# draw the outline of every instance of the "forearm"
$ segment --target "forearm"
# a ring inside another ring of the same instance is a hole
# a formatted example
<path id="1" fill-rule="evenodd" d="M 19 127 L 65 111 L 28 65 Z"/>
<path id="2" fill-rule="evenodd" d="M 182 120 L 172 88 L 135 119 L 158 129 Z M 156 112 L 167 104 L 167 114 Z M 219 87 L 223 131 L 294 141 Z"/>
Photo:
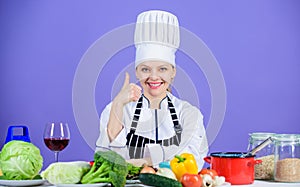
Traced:
<path id="1" fill-rule="evenodd" d="M 107 131 L 110 141 L 113 141 L 116 137 L 121 131 L 123 128 L 123 121 L 122 123 L 123 115 L 123 105 L 115 101 L 112 103 L 112 107 L 111 109 L 108 123 L 107 127 Z"/>

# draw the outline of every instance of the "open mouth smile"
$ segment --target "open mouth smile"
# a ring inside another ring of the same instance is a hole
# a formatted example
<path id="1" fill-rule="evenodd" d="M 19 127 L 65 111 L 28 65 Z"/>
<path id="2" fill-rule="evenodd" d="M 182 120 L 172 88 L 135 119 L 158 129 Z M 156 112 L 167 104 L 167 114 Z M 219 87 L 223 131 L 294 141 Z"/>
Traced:
<path id="1" fill-rule="evenodd" d="M 162 82 L 147 82 L 147 85 L 152 89 L 158 89 L 158 88 L 165 83 Z"/>

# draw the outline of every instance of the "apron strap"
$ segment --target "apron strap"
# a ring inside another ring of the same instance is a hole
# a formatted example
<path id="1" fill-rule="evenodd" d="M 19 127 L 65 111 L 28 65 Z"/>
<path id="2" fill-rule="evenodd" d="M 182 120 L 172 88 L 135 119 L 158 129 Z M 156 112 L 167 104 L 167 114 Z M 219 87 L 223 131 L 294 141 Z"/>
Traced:
<path id="1" fill-rule="evenodd" d="M 143 96 L 141 96 L 138 101 L 136 105 L 136 107 L 132 122 L 130 130 L 134 132 L 136 131 L 134 130 L 136 130 L 140 115 L 143 101 Z"/>
<path id="2" fill-rule="evenodd" d="M 179 123 L 178 116 L 177 116 L 175 108 L 170 98 L 167 96 L 168 101 L 168 105 L 169 109 L 172 119 L 176 136 L 177 137 L 173 137 L 175 142 L 174 143 L 174 144 L 179 145 L 181 141 L 181 137 L 182 129 L 181 125 Z"/>

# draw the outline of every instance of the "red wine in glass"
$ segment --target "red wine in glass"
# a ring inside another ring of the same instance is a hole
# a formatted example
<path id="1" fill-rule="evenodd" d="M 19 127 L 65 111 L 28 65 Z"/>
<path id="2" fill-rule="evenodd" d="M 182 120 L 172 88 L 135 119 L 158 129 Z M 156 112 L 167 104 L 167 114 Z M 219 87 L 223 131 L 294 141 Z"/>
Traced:
<path id="1" fill-rule="evenodd" d="M 44 138 L 44 141 L 47 147 L 52 151 L 60 151 L 64 149 L 68 144 L 69 143 L 69 139 L 65 138 Z"/>
<path id="2" fill-rule="evenodd" d="M 58 162 L 58 153 L 64 149 L 66 148 L 69 143 L 70 139 L 70 133 L 69 128 L 67 123 L 60 122 L 58 123 L 52 122 L 54 123 L 50 123 L 46 124 L 44 131 L 44 142 L 47 147 L 52 151 L 55 153 L 55 161 Z"/>

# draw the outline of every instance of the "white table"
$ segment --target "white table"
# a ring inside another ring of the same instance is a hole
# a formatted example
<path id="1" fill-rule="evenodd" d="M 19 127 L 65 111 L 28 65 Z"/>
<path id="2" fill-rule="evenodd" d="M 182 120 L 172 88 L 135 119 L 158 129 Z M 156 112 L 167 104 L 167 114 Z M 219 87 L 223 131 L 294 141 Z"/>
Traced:
<path id="1" fill-rule="evenodd" d="M 237 187 L 300 187 L 300 183 L 287 183 L 275 182 L 271 182 L 265 181 L 255 180 L 253 184 L 245 185 L 232 185 L 230 186 Z M 128 187 L 146 187 L 146 185 L 140 184 L 129 184 L 125 186 Z M 37 187 L 55 187 L 54 185 L 46 184 L 45 185 L 39 186 L 34 186 Z M 104 187 L 108 187 L 111 185 L 107 185 Z M 0 187 L 4 187 L 5 186 L 1 186 L 0 184 Z M 76 187 L 76 185 L 73 186 Z M 220 186 L 221 187 L 224 185 Z M 227 184 L 226 186 L 228 186 Z"/>
<path id="2" fill-rule="evenodd" d="M 247 185 L 233 185 L 231 186 L 238 187 L 300 187 L 300 183 L 288 183 L 276 182 L 272 182 L 257 180 L 255 180 L 253 184 Z"/>

